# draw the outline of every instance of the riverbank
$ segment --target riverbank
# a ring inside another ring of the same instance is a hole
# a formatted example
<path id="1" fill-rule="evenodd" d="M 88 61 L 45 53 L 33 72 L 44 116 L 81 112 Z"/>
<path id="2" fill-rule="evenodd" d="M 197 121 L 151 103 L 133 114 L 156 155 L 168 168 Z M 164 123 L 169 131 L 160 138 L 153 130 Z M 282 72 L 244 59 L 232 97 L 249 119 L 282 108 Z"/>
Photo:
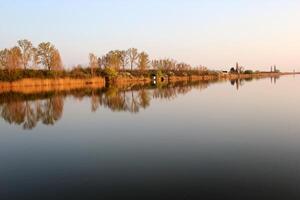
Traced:
<path id="1" fill-rule="evenodd" d="M 227 80 L 236 79 L 259 78 L 270 77 L 276 77 L 286 75 L 300 74 L 300 73 L 264 73 L 244 74 L 231 74 L 227 73 L 229 74 L 208 75 L 201 75 L 181 76 L 173 76 L 167 77 L 169 76 L 163 76 L 157 79 L 156 78 L 157 82 L 168 82 L 189 81 L 198 81 L 204 80 L 202 81 L 229 79 Z M 138 83 L 145 82 L 147 83 L 152 81 L 152 79 L 150 78 L 142 78 L 138 77 L 128 78 L 118 77 L 114 80 L 113 84 L 118 84 Z"/>
<path id="2" fill-rule="evenodd" d="M 7 92 L 15 92 L 30 93 L 34 93 L 52 91 L 60 91 L 76 89 L 84 88 L 88 87 L 91 88 L 95 88 L 104 87 L 105 85 L 105 80 L 100 77 L 96 77 L 98 78 L 82 79 L 63 78 L 55 79 L 37 79 L 29 78 L 11 82 L 0 82 L 0 93 Z"/>
<path id="3" fill-rule="evenodd" d="M 148 77 L 125 77 L 119 76 L 109 81 L 104 78 L 105 77 L 100 77 L 81 79 L 70 78 L 46 79 L 40 79 L 28 78 L 15 81 L 11 82 L 6 82 L 0 81 L 0 93 L 9 92 L 35 93 L 49 91 L 60 91 L 76 89 L 85 88 L 101 88 L 106 86 L 108 82 L 110 84 L 120 86 L 132 84 L 144 84 L 151 83 L 152 79 Z M 278 77 L 278 76 L 300 74 L 298 73 L 256 73 L 254 74 L 230 74 L 208 75 L 177 76 L 165 77 L 160 77 L 156 79 L 158 83 L 171 83 L 183 81 L 194 81 L 227 80 L 257 78 Z"/>

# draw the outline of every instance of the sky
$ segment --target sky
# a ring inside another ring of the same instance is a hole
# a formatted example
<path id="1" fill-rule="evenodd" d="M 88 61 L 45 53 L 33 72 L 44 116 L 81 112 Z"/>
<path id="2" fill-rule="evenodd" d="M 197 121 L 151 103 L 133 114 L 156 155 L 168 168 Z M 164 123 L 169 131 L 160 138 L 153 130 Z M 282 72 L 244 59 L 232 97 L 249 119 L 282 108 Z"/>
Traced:
<path id="1" fill-rule="evenodd" d="M 300 70 L 300 0 L 294 0 L 148 0 L 45 0 L 41 1 L 35 0 L 0 0 L 0 49 L 14 46 L 19 39 L 29 39 L 36 45 L 44 41 L 50 41 L 60 50 L 65 66 L 70 67 L 76 64 L 88 64 L 88 54 L 92 52 L 100 56 L 111 50 L 134 47 L 149 54 L 151 59 L 170 58 L 196 65 L 204 65 L 211 69 L 227 69 L 238 62 L 244 67 L 260 70 L 269 70 L 271 65 L 275 65 L 282 71 Z"/>

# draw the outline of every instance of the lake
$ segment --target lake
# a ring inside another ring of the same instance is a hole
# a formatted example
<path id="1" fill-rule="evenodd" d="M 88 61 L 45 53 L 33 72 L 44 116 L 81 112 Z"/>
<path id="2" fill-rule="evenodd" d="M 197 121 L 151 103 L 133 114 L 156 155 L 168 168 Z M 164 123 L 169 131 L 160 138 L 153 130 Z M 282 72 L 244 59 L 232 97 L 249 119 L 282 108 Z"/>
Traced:
<path id="1" fill-rule="evenodd" d="M 168 85 L 138 85 L 119 88 L 113 87 L 98 89 L 91 89 L 30 94 L 26 93 L 0 93 L 0 193 L 1 199 L 110 199 L 114 198 L 129 199 L 210 199 L 214 198 L 227 199 L 300 199 L 300 96 L 299 92 L 300 76 L 283 76 L 276 78 L 271 78 L 213 82 L 206 81 L 189 83 L 179 83 Z"/>

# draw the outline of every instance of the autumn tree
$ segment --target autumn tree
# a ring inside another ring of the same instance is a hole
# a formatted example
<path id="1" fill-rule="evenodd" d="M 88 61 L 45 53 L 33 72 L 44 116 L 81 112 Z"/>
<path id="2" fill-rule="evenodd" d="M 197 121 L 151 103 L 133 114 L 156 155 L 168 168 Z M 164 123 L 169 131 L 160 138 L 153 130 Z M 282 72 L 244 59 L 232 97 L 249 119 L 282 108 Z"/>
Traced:
<path id="1" fill-rule="evenodd" d="M 151 65 L 152 69 L 158 69 L 158 61 L 156 60 L 151 60 Z"/>
<path id="2" fill-rule="evenodd" d="M 107 53 L 106 58 L 106 63 L 108 67 L 113 68 L 117 71 L 119 71 L 120 67 L 122 63 L 121 55 L 121 51 L 117 50 L 113 51 L 109 51 L 111 52 Z"/>
<path id="3" fill-rule="evenodd" d="M 99 69 L 102 69 L 103 63 L 103 61 L 101 57 L 100 56 L 97 60 L 98 65 Z"/>
<path id="4" fill-rule="evenodd" d="M 90 53 L 89 56 L 89 64 L 91 72 L 91 75 L 94 76 L 94 72 L 98 65 L 98 59 L 96 55 L 92 53 Z"/>
<path id="5" fill-rule="evenodd" d="M 33 48 L 32 44 L 29 40 L 23 39 L 25 40 L 20 40 L 19 39 L 18 44 L 21 50 L 22 56 L 22 60 L 23 68 L 26 70 L 28 66 L 29 62 L 31 58 L 32 52 L 32 48 Z"/>
<path id="6" fill-rule="evenodd" d="M 120 55 L 121 63 L 123 71 L 125 71 L 125 69 L 129 62 L 129 56 L 128 58 L 129 51 L 126 51 L 124 50 L 120 52 Z"/>
<path id="7" fill-rule="evenodd" d="M 177 63 L 175 60 L 171 59 L 164 59 L 163 62 L 163 69 L 167 71 L 174 70 L 175 70 L 176 66 L 176 62 Z"/>
<path id="8" fill-rule="evenodd" d="M 0 69 L 7 69 L 8 67 L 8 66 L 9 50 L 7 49 L 3 49 L 5 50 L 1 50 L 0 53 Z"/>
<path id="9" fill-rule="evenodd" d="M 98 58 L 98 65 L 100 69 L 108 67 L 107 66 L 107 59 L 106 55 L 103 56 Z"/>
<path id="10" fill-rule="evenodd" d="M 38 49 L 34 47 L 33 47 L 31 52 L 33 52 L 31 54 L 32 66 L 35 70 L 38 66 L 39 62 L 39 58 Z"/>
<path id="11" fill-rule="evenodd" d="M 7 66 L 9 71 L 17 69 L 21 67 L 22 59 L 22 55 L 21 51 L 19 47 L 15 46 L 16 47 L 11 48 L 8 53 L 8 57 L 7 62 L 8 60 Z"/>
<path id="12" fill-rule="evenodd" d="M 176 70 L 179 71 L 186 71 L 192 68 L 191 67 L 189 64 L 182 62 L 177 64 L 176 65 Z"/>
<path id="13" fill-rule="evenodd" d="M 129 58 L 131 72 L 133 69 L 133 67 L 135 63 L 136 63 L 139 56 L 138 50 L 135 48 L 131 48 L 128 50 Z"/>
<path id="14" fill-rule="evenodd" d="M 56 49 L 54 49 L 51 56 L 51 61 L 50 63 L 52 70 L 61 70 L 63 69 L 63 65 L 61 57 L 59 51 Z"/>
<path id="15" fill-rule="evenodd" d="M 49 42 L 43 42 L 38 45 L 38 49 L 39 63 L 41 63 L 46 69 L 51 70 L 52 68 L 51 64 L 54 52 L 55 52 L 55 47 Z"/>
<path id="16" fill-rule="evenodd" d="M 149 63 L 150 63 L 148 54 L 144 52 L 143 52 L 139 54 L 138 61 L 138 67 L 140 71 L 144 71 L 149 67 Z"/>

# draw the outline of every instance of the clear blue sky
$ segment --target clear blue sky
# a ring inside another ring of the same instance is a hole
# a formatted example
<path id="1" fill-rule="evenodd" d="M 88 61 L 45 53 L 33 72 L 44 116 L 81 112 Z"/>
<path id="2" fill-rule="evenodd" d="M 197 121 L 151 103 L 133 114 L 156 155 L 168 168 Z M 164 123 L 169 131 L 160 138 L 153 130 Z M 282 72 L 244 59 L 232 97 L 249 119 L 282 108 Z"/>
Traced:
<path id="1" fill-rule="evenodd" d="M 109 50 L 135 47 L 148 52 L 152 58 L 174 58 L 180 61 L 185 61 L 194 65 L 201 64 L 213 68 L 219 69 L 234 65 L 237 60 L 243 65 L 260 69 L 275 64 L 285 70 L 300 69 L 300 1 L 296 0 L 153 0 L 47 0 L 40 1 L 35 0 L 0 0 L 0 48 L 13 46 L 18 39 L 26 38 L 32 40 L 35 45 L 42 41 L 52 41 L 61 52 L 65 65 L 69 66 L 79 63 L 83 64 L 87 63 L 88 52 L 93 52 L 100 56 Z"/>

